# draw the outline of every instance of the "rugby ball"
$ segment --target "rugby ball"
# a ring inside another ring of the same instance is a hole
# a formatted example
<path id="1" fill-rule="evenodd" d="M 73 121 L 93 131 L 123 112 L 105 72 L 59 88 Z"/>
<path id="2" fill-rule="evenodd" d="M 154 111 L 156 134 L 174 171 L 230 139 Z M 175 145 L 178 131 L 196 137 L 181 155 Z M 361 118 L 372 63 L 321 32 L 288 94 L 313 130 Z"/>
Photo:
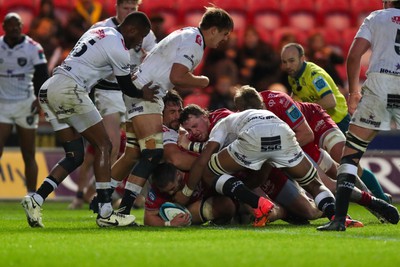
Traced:
<path id="1" fill-rule="evenodd" d="M 161 218 L 165 221 L 171 221 L 173 218 L 179 214 L 186 213 L 190 215 L 190 219 L 191 218 L 191 214 L 190 214 L 189 210 L 182 206 L 178 204 L 170 202 L 166 202 L 162 204 L 159 210 L 159 214 Z"/>

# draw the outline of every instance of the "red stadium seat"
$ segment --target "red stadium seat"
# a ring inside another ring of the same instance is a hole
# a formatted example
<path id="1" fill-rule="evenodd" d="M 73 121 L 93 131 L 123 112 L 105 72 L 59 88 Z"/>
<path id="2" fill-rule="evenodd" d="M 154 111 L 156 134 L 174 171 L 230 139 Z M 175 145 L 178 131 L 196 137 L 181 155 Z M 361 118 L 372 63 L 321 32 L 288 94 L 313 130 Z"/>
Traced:
<path id="1" fill-rule="evenodd" d="M 247 6 L 248 5 L 244 4 L 243 0 L 215 0 L 213 1 L 215 5 L 216 6 L 222 8 L 228 12 L 232 17 L 234 21 L 234 30 L 238 33 L 239 39 L 240 40 L 243 35 L 243 34 L 248 23 L 247 18 L 248 20 L 247 11 Z"/>
<path id="2" fill-rule="evenodd" d="M 150 17 L 153 15 L 161 15 L 164 19 L 164 23 L 165 27 L 170 33 L 171 29 L 176 29 L 180 22 L 178 7 L 179 2 L 175 0 L 147 0 L 143 1 L 139 8 L 140 10 L 144 12 Z"/>
<path id="3" fill-rule="evenodd" d="M 293 27 L 302 31 L 309 31 L 315 28 L 317 24 L 317 17 L 316 13 L 315 0 L 282 0 L 282 10 L 286 17 L 287 24 L 289 27 Z"/>
<path id="4" fill-rule="evenodd" d="M 316 6 L 319 19 L 320 23 L 326 27 L 335 28 L 340 31 L 353 26 L 352 15 L 350 11 L 350 7 L 349 0 L 316 0 Z"/>
<path id="5" fill-rule="evenodd" d="M 248 12 L 250 21 L 255 27 L 259 33 L 261 38 L 265 41 L 270 43 L 272 40 L 272 35 L 273 31 L 283 26 L 284 22 L 280 0 L 250 0 L 248 3 Z"/>
<path id="6" fill-rule="evenodd" d="M 205 7 L 210 5 L 210 1 L 208 0 L 179 0 L 180 3 L 179 8 L 180 15 L 181 21 L 183 26 L 195 26 L 197 27 L 201 19 L 201 18 L 205 11 Z"/>
<path id="7" fill-rule="evenodd" d="M 21 17 L 23 23 L 23 27 L 22 31 L 27 34 L 30 28 L 30 25 L 33 19 L 38 13 L 39 6 L 40 0 L 22 0 L 14 1 L 4 0 L 1 4 L 1 13 L 2 17 L 1 20 L 3 20 L 5 15 L 10 12 L 14 12 L 18 13 Z"/>
<path id="8" fill-rule="evenodd" d="M 336 46 L 342 48 L 343 38 L 340 31 L 339 32 L 336 28 L 322 27 L 321 28 L 317 28 L 315 31 L 321 32 L 324 37 L 326 44 L 333 45 L 331 46 Z"/>
<path id="9" fill-rule="evenodd" d="M 356 26 L 360 26 L 363 21 L 365 17 L 369 15 L 372 11 L 378 10 L 383 8 L 382 2 L 381 1 L 361 0 L 351 0 L 350 2 L 350 6 L 353 18 L 353 22 L 354 21 Z"/>
<path id="10" fill-rule="evenodd" d="M 358 30 L 358 27 L 351 27 L 344 30 L 341 35 L 342 41 L 342 50 L 345 55 L 347 55 L 351 45 Z"/>

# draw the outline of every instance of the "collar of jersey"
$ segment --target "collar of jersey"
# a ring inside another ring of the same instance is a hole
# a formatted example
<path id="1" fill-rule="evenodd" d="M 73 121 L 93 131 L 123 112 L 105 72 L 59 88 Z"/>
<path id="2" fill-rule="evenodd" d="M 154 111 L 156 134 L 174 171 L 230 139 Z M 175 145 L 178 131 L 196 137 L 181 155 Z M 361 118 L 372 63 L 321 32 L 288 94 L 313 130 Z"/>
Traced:
<path id="1" fill-rule="evenodd" d="M 302 66 L 299 71 L 295 78 L 297 80 L 302 76 L 306 68 L 307 64 L 306 62 L 303 62 Z"/>

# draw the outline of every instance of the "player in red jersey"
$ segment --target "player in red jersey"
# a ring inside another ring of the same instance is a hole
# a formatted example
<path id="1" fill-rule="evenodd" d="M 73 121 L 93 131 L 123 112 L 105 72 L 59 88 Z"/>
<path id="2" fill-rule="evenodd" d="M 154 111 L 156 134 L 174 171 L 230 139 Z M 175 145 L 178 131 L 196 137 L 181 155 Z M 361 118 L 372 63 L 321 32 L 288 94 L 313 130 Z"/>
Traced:
<path id="1" fill-rule="evenodd" d="M 207 189 L 201 184 L 195 189 L 187 205 L 187 207 L 191 214 L 191 216 L 187 214 L 180 214 L 170 221 L 164 221 L 159 215 L 159 210 L 162 204 L 166 202 L 173 202 L 173 197 L 175 193 L 183 188 L 189 175 L 178 170 L 174 165 L 167 163 L 162 163 L 157 166 L 151 177 L 151 186 L 146 198 L 144 218 L 144 224 L 152 226 L 187 226 L 191 224 L 202 224 L 208 221 L 214 222 L 218 224 L 224 224 L 230 222 L 236 210 L 236 206 L 234 202 L 231 198 L 214 193 Z"/>

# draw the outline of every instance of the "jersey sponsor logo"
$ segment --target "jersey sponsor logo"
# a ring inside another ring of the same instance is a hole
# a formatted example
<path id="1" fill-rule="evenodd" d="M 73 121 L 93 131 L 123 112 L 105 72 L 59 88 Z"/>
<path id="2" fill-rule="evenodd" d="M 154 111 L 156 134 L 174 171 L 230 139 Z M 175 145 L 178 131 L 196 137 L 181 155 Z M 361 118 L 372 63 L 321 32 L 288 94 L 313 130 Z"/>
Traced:
<path id="1" fill-rule="evenodd" d="M 294 156 L 295 157 L 289 160 L 288 161 L 289 164 L 294 162 L 298 160 L 303 154 L 300 150 L 300 152 Z"/>
<path id="2" fill-rule="evenodd" d="M 271 137 L 261 137 L 261 152 L 268 152 L 277 151 L 282 149 L 281 141 L 281 137 L 279 136 L 273 136 Z"/>
<path id="3" fill-rule="evenodd" d="M 26 120 L 26 121 L 28 125 L 32 125 L 34 122 L 34 117 L 35 116 L 31 115 L 27 117 Z"/>
<path id="4" fill-rule="evenodd" d="M 320 76 L 313 80 L 314 87 L 315 86 L 318 92 L 319 91 L 320 91 L 326 87 L 327 87 L 327 84 L 323 77 Z"/>
<path id="5" fill-rule="evenodd" d="M 195 42 L 201 46 L 202 46 L 202 39 L 201 35 L 198 34 L 196 37 L 196 38 Z"/>
<path id="6" fill-rule="evenodd" d="M 400 75 L 400 72 L 396 71 L 389 70 L 387 69 L 381 68 L 380 71 L 380 73 L 390 74 L 393 75 Z"/>
<path id="7" fill-rule="evenodd" d="M 393 16 L 391 19 L 393 23 L 400 24 L 400 16 Z"/>
<path id="8" fill-rule="evenodd" d="M 371 125 L 375 127 L 380 127 L 381 124 L 382 123 L 374 120 L 374 116 L 372 115 L 370 115 L 369 118 L 362 118 L 361 116 L 360 121 L 361 122 L 362 122 L 366 124 Z"/>
<path id="9" fill-rule="evenodd" d="M 250 166 L 251 162 L 247 160 L 246 161 L 247 156 L 242 154 L 240 154 L 235 151 L 234 150 L 234 155 L 236 158 L 237 159 L 241 162 L 246 166 Z M 231 147 L 229 147 L 229 150 L 231 150 Z"/>
<path id="10" fill-rule="evenodd" d="M 23 57 L 18 57 L 20 58 L 17 58 L 18 65 L 22 67 L 26 65 L 27 63 L 27 58 Z"/>
<path id="11" fill-rule="evenodd" d="M 130 114 L 136 112 L 140 113 L 144 112 L 144 107 L 142 106 L 137 107 L 133 106 L 129 111 L 128 109 L 128 114 Z"/>
<path id="12" fill-rule="evenodd" d="M 154 189 L 150 189 L 150 191 L 148 193 L 148 197 L 151 201 L 155 201 L 156 197 L 156 195 L 154 191 L 152 190 Z"/>
<path id="13" fill-rule="evenodd" d="M 299 109 L 298 109 L 294 104 L 285 111 L 287 115 L 290 119 L 293 122 L 297 121 L 300 117 L 301 119 L 301 113 Z"/>
<path id="14" fill-rule="evenodd" d="M 396 107 L 396 109 L 400 108 L 400 95 L 392 94 L 388 94 L 387 99 L 387 108 L 391 109 L 395 109 Z"/>
<path id="15" fill-rule="evenodd" d="M 271 100 L 268 101 L 268 106 L 271 107 L 275 105 L 275 101 L 271 99 Z"/>
<path id="16" fill-rule="evenodd" d="M 39 50 L 38 53 L 39 60 L 40 59 L 44 59 L 45 58 L 44 53 L 44 51 L 43 50 Z"/>

